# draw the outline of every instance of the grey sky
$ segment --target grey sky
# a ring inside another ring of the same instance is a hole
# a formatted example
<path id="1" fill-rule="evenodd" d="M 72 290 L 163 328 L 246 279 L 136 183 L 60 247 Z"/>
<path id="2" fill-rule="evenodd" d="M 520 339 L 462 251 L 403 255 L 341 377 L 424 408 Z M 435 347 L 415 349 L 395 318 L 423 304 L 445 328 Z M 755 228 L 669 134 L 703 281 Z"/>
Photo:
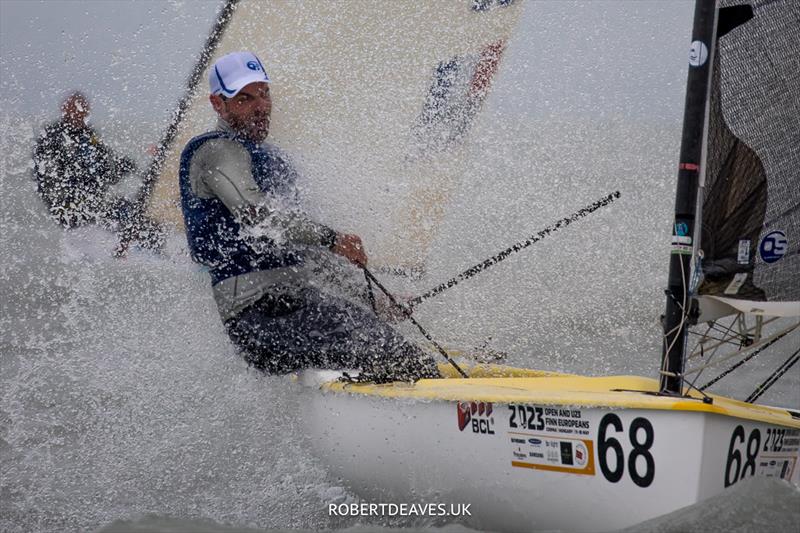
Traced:
<path id="1" fill-rule="evenodd" d="M 134 141 L 141 146 L 157 141 L 176 104 L 221 4 L 219 0 L 158 1 L 99 0 L 56 1 L 0 0 L 0 66 L 2 70 L 0 85 L 5 96 L 4 111 L 53 118 L 58 115 L 59 102 L 69 90 L 82 89 L 92 101 L 92 122 L 111 130 L 115 137 L 134 131 L 149 138 Z"/>
<path id="2" fill-rule="evenodd" d="M 70 89 L 79 88 L 87 92 L 93 103 L 92 121 L 115 136 L 136 133 L 137 138 L 126 140 L 141 146 L 157 141 L 182 93 L 183 87 L 220 6 L 222 0 L 76 0 L 40 1 L 0 0 L 0 86 L 4 95 L 4 111 L 55 118 L 61 97 Z M 682 98 L 686 70 L 685 55 L 689 40 L 692 2 L 688 0 L 600 0 L 577 2 L 556 0 L 527 3 L 520 27 L 512 41 L 491 101 L 499 115 L 530 117 L 577 115 L 634 117 L 638 120 L 674 120 Z"/>
<path id="3" fill-rule="evenodd" d="M 687 72 L 687 57 L 691 33 L 693 2 L 689 0 L 604 0 L 574 1 L 555 0 L 528 2 L 519 29 L 511 41 L 497 89 L 507 101 L 502 107 L 505 112 L 533 118 L 564 115 L 603 118 L 619 117 L 655 121 L 680 117 Z"/>

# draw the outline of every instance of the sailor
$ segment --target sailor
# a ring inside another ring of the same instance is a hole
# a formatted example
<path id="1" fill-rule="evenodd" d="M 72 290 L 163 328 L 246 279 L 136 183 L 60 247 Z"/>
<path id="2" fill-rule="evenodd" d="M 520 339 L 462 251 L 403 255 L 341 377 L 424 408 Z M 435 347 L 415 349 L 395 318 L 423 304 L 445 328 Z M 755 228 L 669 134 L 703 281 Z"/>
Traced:
<path id="1" fill-rule="evenodd" d="M 269 131 L 272 104 L 269 78 L 259 57 L 243 50 L 222 56 L 209 70 L 210 102 L 218 117 L 215 129 L 191 139 L 182 151 L 179 173 L 182 206 L 189 246 L 193 259 L 207 267 L 219 312 L 229 336 L 249 364 L 267 373 L 285 373 L 305 368 L 358 369 L 375 381 L 410 380 L 440 375 L 433 360 L 382 320 L 372 310 L 327 289 L 305 259 L 308 253 L 336 254 L 357 266 L 367 266 L 367 256 L 358 236 L 337 231 L 310 218 L 299 208 L 296 170 L 285 154 L 275 146 L 265 142 Z"/>
<path id="2" fill-rule="evenodd" d="M 119 182 L 124 175 L 135 172 L 136 166 L 132 159 L 117 155 L 101 141 L 95 130 L 86 123 L 91 109 L 87 97 L 79 92 L 73 92 L 63 102 L 61 108 L 62 115 L 61 119 L 47 126 L 37 142 L 34 154 L 34 171 L 39 193 L 53 218 L 66 229 L 93 223 L 98 223 L 110 229 L 122 229 L 120 225 L 136 225 L 141 243 L 147 247 L 157 249 L 163 244 L 163 232 L 157 223 L 135 216 L 131 201 L 108 194 L 109 187 Z"/>

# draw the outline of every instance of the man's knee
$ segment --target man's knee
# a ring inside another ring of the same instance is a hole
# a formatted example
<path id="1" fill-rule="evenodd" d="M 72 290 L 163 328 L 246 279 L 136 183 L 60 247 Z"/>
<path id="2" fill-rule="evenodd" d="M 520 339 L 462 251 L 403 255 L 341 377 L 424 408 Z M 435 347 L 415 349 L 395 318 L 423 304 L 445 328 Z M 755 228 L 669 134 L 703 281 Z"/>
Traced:
<path id="1" fill-rule="evenodd" d="M 235 319 L 231 319 L 225 322 L 225 327 L 229 337 L 240 355 L 249 365 L 267 374 L 285 374 L 297 370 L 298 362 L 287 354 L 282 354 L 272 346 L 268 346 L 258 334 L 259 329 L 248 322 Z"/>

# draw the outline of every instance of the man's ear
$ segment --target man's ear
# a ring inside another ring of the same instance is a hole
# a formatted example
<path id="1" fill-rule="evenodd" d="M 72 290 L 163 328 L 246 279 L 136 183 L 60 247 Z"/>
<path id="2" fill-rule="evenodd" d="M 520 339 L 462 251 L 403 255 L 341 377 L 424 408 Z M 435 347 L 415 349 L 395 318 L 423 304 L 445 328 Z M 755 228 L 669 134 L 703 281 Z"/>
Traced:
<path id="1" fill-rule="evenodd" d="M 213 94 L 209 94 L 209 100 L 212 106 L 217 113 L 221 115 L 224 111 L 225 106 L 224 105 L 224 101 L 221 96 Z"/>

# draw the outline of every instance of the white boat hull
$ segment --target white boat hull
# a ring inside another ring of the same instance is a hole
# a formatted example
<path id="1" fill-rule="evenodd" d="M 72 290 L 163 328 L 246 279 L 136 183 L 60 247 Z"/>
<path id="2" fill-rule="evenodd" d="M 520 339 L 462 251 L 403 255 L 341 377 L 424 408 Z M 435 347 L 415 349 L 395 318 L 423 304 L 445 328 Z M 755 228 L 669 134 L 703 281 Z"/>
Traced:
<path id="1" fill-rule="evenodd" d="M 798 484 L 798 448 L 800 429 L 702 411 L 703 401 L 695 400 L 698 411 L 574 406 L 526 402 L 460 402 L 329 391 L 313 395 L 306 420 L 311 423 L 314 451 L 360 496 L 370 503 L 417 503 L 469 504 L 469 515 L 462 518 L 471 527 L 513 531 L 560 529 L 579 531 L 611 530 L 626 527 L 711 497 L 747 477 L 759 475 L 786 479 Z"/>

